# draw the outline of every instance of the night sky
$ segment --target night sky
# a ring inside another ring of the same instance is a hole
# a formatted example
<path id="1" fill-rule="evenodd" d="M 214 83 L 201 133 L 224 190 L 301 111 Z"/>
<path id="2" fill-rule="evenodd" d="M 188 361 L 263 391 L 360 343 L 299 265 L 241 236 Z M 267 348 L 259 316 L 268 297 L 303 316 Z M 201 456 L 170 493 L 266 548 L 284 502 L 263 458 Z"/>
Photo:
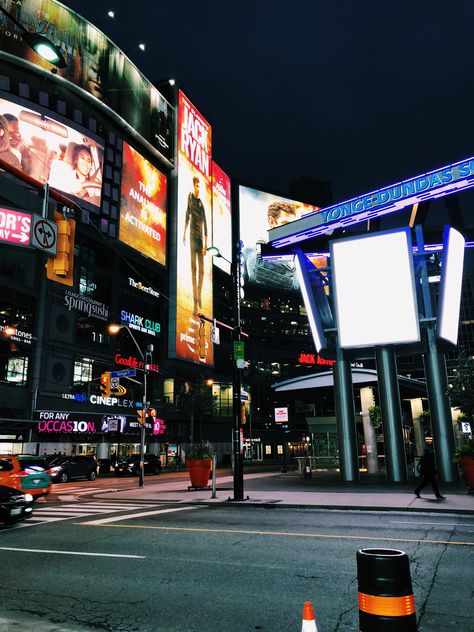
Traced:
<path id="1" fill-rule="evenodd" d="M 109 2 L 84 0 L 67 0 L 63 2 L 93 22 L 129 56 L 150 81 L 172 76 L 213 127 L 213 157 L 232 178 L 269 190 L 286 194 L 288 183 L 304 175 L 331 182 L 336 202 L 474 155 L 473 130 L 474 1 L 470 0 L 402 0 L 395 2 L 336 0 L 330 3 L 313 0 L 255 0 L 190 2 L 186 0 L 159 2 L 141 0 Z M 108 9 L 116 10 L 115 21 L 104 17 Z M 137 50 L 139 40 L 148 45 L 145 54 Z"/>

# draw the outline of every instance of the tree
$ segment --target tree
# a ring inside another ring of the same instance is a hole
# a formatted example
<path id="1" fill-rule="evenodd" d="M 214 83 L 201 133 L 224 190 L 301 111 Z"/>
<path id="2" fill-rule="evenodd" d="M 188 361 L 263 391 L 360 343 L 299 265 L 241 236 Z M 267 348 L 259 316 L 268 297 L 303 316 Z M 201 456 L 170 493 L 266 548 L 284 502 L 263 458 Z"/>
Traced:
<path id="1" fill-rule="evenodd" d="M 450 383 L 448 393 L 450 397 L 452 406 L 458 409 L 467 416 L 469 420 L 473 420 L 474 410 L 474 363 L 471 357 L 467 355 L 465 350 L 461 349 L 458 355 L 456 368 L 454 370 L 454 376 Z"/>

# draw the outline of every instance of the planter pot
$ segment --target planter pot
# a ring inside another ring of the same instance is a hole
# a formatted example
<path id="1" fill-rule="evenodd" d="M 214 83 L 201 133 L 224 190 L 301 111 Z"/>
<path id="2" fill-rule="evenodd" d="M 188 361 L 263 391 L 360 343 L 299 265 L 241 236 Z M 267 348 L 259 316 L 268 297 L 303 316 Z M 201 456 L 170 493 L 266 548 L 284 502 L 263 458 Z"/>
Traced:
<path id="1" fill-rule="evenodd" d="M 209 481 L 212 465 L 212 459 L 188 459 L 186 462 L 190 476 L 191 482 L 192 487 L 206 487 Z"/>
<path id="2" fill-rule="evenodd" d="M 460 456 L 460 463 L 463 475 L 467 485 L 470 490 L 474 490 L 474 456 Z"/>

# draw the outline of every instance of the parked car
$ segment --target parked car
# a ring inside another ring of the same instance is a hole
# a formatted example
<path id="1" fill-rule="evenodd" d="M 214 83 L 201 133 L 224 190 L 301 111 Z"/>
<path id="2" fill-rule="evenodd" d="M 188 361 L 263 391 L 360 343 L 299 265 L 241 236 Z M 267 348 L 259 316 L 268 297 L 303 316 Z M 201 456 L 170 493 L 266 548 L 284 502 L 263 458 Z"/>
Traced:
<path id="1" fill-rule="evenodd" d="M 98 468 L 98 473 L 99 475 L 106 474 L 110 473 L 113 465 L 113 461 L 110 459 L 106 458 L 102 458 L 97 460 Z"/>
<path id="2" fill-rule="evenodd" d="M 140 455 L 132 455 L 126 459 L 118 462 L 115 468 L 115 472 L 120 475 L 138 475 L 140 468 Z M 144 459 L 144 473 L 157 474 L 161 474 L 161 463 L 159 455 L 151 454 L 145 454 Z"/>
<path id="3" fill-rule="evenodd" d="M 0 522 L 8 524 L 14 523 L 25 519 L 32 515 L 33 496 L 30 494 L 24 494 L 13 488 L 0 485 Z"/>
<path id="4" fill-rule="evenodd" d="M 91 481 L 97 479 L 98 465 L 95 457 L 89 456 L 63 456 L 55 457 L 57 458 L 50 461 L 48 471 L 52 478 L 53 482 L 59 482 L 64 483 L 72 479 L 84 477 Z"/>
<path id="5" fill-rule="evenodd" d="M 0 455 L 0 484 L 18 490 L 19 492 L 31 494 L 35 498 L 46 495 L 51 491 L 51 478 L 46 470 L 47 466 L 44 458 L 33 455 L 20 455 Z"/>

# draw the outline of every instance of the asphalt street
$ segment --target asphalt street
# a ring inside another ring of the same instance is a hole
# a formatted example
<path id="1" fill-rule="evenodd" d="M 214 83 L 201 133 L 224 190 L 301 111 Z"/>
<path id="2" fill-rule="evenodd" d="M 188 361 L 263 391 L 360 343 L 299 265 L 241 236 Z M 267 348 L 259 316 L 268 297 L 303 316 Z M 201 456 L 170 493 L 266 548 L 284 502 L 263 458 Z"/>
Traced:
<path id="1" fill-rule="evenodd" d="M 0 530 L 0 548 L 2 556 L 0 630 L 47 632 L 98 630 L 121 632 L 151 632 L 204 631 L 209 632 L 300 631 L 303 601 L 313 601 L 319 632 L 358 630 L 356 551 L 361 548 L 379 547 L 405 550 L 409 557 L 420 632 L 447 630 L 469 632 L 474 629 L 473 581 L 474 523 L 470 515 L 454 514 L 325 510 L 266 506 L 179 503 L 148 501 L 88 498 L 44 504 L 30 522 Z"/>

